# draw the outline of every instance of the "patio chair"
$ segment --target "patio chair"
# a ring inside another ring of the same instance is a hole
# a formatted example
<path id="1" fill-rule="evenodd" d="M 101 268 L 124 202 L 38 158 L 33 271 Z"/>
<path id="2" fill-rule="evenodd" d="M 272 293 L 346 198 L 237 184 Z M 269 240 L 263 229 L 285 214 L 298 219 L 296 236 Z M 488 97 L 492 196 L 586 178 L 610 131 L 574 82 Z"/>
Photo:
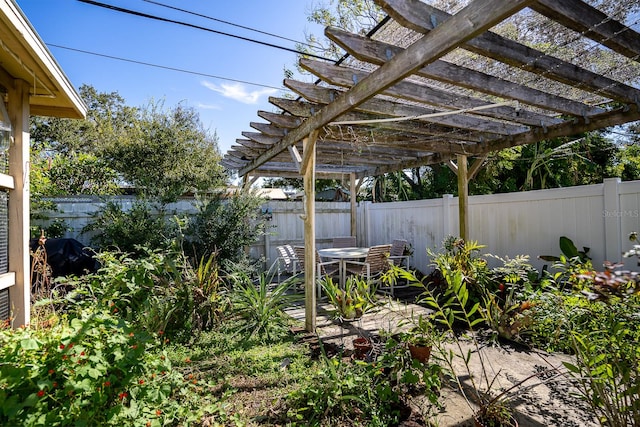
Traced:
<path id="1" fill-rule="evenodd" d="M 340 270 L 339 265 L 340 265 L 338 260 L 328 261 L 322 261 L 318 252 L 316 249 L 315 259 L 316 263 L 317 285 L 317 299 L 321 298 L 322 287 L 319 280 L 324 276 L 339 276 Z M 305 268 L 305 248 L 301 246 L 296 246 L 293 248 L 301 270 L 304 274 Z"/>
<path id="2" fill-rule="evenodd" d="M 390 252 L 389 259 L 394 265 L 402 267 L 408 270 L 409 266 L 409 256 L 404 254 L 405 249 L 408 245 L 407 240 L 401 239 L 395 239 L 392 243 Z"/>
<path id="3" fill-rule="evenodd" d="M 361 276 L 369 281 L 376 280 L 385 272 L 389 269 L 389 264 L 388 257 L 390 252 L 391 246 L 390 244 L 371 246 L 364 261 L 354 261 L 348 260 L 345 264 L 345 275 L 356 275 Z"/>
<path id="4" fill-rule="evenodd" d="M 282 274 L 288 274 L 292 276 L 296 275 L 298 271 L 298 260 L 296 256 L 292 246 L 287 244 L 288 245 L 277 246 L 276 251 L 278 252 L 278 256 L 272 265 L 270 269 L 277 268 L 277 275 L 278 283 L 280 283 L 280 279 Z"/>
<path id="5" fill-rule="evenodd" d="M 332 243 L 332 247 L 336 248 L 355 247 L 356 245 L 356 237 L 354 236 L 344 236 L 342 237 L 334 237 Z"/>
<path id="6" fill-rule="evenodd" d="M 409 255 L 404 255 L 405 248 L 408 246 L 407 240 L 401 239 L 396 239 L 392 242 L 389 259 L 392 264 L 407 270 L 409 269 Z M 400 284 L 392 280 L 389 284 L 385 284 L 377 289 L 383 293 L 387 293 L 394 297 L 394 289 L 409 287 L 407 280 Z"/>

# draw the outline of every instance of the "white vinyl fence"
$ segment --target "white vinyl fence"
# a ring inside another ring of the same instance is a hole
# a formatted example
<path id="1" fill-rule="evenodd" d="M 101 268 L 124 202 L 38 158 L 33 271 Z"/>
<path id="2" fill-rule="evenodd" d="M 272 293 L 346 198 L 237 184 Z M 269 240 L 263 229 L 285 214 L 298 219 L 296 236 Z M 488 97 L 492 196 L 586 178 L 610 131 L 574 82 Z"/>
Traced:
<path id="1" fill-rule="evenodd" d="M 618 179 L 607 179 L 603 184 L 536 191 L 469 197 L 469 238 L 487 246 L 484 252 L 503 257 L 524 254 L 529 255 L 534 266 L 540 269 L 544 264 L 537 255 L 560 255 L 558 238 L 563 235 L 572 239 L 578 248 L 588 247 L 596 269 L 606 260 L 621 261 L 623 252 L 632 246 L 627 237 L 631 231 L 640 231 L 640 181 L 622 182 Z M 458 198 L 447 195 L 439 199 L 388 203 L 363 202 L 357 204 L 357 243 L 361 246 L 389 243 L 394 239 L 401 238 L 410 242 L 414 250 L 412 265 L 425 273 L 431 270 L 426 248 L 437 250 L 446 236 L 458 234 Z M 284 244 L 303 245 L 303 202 L 271 201 L 264 204 L 261 210 L 271 217 L 269 233 L 249 251 L 253 257 L 264 257 L 268 266 L 277 258 L 276 246 Z M 350 204 L 339 202 L 317 202 L 316 207 L 316 239 L 318 248 L 329 247 L 333 236 L 350 236 Z M 79 235 L 80 231 L 100 204 L 100 198 L 55 199 L 61 212 L 54 216 L 66 221 L 73 228 L 65 237 L 74 237 L 87 245 L 89 236 Z M 169 207 L 169 210 L 194 212 L 193 201 L 185 200 Z M 625 268 L 637 269 L 635 260 L 626 259 Z M 126 203 L 131 203 L 131 199 L 121 198 Z"/>

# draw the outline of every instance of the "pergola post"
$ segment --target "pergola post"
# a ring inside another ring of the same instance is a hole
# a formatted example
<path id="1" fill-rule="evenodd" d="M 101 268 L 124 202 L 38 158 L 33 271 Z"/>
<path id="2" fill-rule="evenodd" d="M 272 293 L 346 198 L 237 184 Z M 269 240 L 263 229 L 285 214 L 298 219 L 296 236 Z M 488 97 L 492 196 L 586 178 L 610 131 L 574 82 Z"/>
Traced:
<path id="1" fill-rule="evenodd" d="M 350 226 L 351 236 L 357 236 L 357 228 L 356 221 L 357 217 L 356 206 L 356 195 L 357 191 L 356 186 L 356 177 L 355 173 L 351 173 L 349 178 L 350 188 Z"/>
<path id="2" fill-rule="evenodd" d="M 467 155 L 457 154 L 457 169 L 458 187 L 459 209 L 459 236 L 466 241 L 469 228 L 468 215 L 468 180 Z"/>
<path id="3" fill-rule="evenodd" d="M 316 160 L 315 149 L 315 145 L 317 137 L 317 131 L 313 131 L 308 137 L 303 139 L 303 158 L 300 171 L 303 175 L 304 191 L 304 213 L 303 218 L 304 222 L 305 264 L 304 268 L 305 286 L 305 329 L 309 332 L 314 332 L 316 323 L 316 294 L 315 289 L 316 285 L 315 281 L 316 271 L 315 257 L 316 252 L 315 233 L 315 166 Z"/>

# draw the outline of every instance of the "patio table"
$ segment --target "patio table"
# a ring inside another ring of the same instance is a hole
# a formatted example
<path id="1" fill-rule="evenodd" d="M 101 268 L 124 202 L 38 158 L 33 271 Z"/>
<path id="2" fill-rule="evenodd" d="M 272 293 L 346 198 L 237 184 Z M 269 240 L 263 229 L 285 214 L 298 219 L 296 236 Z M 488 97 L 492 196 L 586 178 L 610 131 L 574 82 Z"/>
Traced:
<path id="1" fill-rule="evenodd" d="M 346 264 L 347 260 L 362 259 L 366 258 L 369 248 L 367 247 L 347 247 L 345 248 L 333 248 L 319 249 L 318 254 L 323 258 L 328 258 L 336 260 L 339 260 L 339 282 L 343 288 L 346 280 Z"/>

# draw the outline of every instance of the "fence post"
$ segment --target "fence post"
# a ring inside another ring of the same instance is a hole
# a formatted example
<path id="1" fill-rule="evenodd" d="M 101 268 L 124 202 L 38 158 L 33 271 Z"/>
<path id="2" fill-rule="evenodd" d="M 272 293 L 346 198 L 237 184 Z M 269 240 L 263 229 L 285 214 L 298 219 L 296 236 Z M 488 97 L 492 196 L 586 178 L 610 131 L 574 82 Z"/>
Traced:
<path id="1" fill-rule="evenodd" d="M 603 194 L 604 208 L 602 215 L 604 223 L 605 239 L 605 260 L 616 262 L 620 261 L 622 252 L 621 222 L 622 216 L 620 209 L 619 184 L 621 183 L 621 178 L 609 178 L 603 180 Z"/>
<path id="2" fill-rule="evenodd" d="M 442 221 L 443 226 L 441 239 L 435 243 L 440 244 L 447 236 L 451 234 L 451 202 L 454 196 L 450 194 L 444 194 L 442 197 L 442 215 L 443 223 Z"/>

